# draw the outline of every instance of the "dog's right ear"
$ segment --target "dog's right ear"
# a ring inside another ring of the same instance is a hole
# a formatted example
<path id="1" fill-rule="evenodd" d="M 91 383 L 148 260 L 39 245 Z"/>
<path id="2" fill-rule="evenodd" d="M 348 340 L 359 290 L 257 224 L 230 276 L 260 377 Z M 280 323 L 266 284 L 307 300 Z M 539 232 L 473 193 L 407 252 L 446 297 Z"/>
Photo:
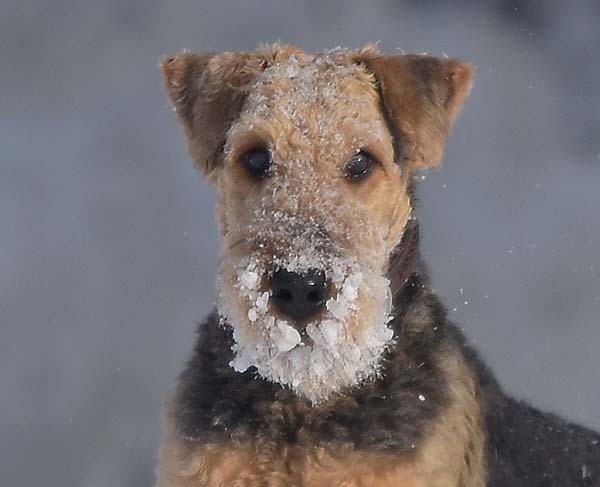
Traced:
<path id="1" fill-rule="evenodd" d="M 202 54 L 186 53 L 176 56 L 166 56 L 162 58 L 160 65 L 166 89 L 186 136 L 189 151 L 198 170 L 209 179 L 214 179 L 214 172 L 220 161 L 226 134 L 232 122 L 239 114 L 247 94 L 249 84 L 263 67 L 264 63 L 255 53 L 226 52 L 217 54 Z"/>

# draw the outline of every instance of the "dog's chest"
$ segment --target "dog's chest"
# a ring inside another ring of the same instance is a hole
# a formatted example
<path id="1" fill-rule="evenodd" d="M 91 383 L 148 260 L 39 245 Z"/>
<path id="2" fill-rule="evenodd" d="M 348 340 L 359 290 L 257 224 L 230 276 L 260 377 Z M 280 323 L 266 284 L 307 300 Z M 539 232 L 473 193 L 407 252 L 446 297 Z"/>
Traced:
<path id="1" fill-rule="evenodd" d="M 295 487 L 365 487 L 369 486 L 386 487 L 423 487 L 427 485 L 419 479 L 418 469 L 414 459 L 362 451 L 333 452 L 322 448 L 310 450 L 295 448 L 279 448 L 267 444 L 259 446 L 205 446 L 191 450 L 185 449 L 178 451 L 178 459 L 172 463 L 163 463 L 160 474 L 162 485 L 175 485 L 179 487 L 237 486 L 242 487 L 276 486 Z M 169 467 L 173 467 L 175 471 L 169 472 Z M 188 451 L 182 456 L 183 450 Z"/>

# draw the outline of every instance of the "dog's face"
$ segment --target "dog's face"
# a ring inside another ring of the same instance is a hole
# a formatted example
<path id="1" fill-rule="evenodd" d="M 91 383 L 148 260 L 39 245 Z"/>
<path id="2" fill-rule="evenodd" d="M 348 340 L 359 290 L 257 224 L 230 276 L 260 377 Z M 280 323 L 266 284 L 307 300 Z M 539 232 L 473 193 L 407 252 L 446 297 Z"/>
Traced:
<path id="1" fill-rule="evenodd" d="M 217 185 L 217 216 L 222 240 L 219 312 L 233 332 L 234 369 L 242 372 L 253 366 L 262 377 L 287 386 L 315 403 L 337 391 L 356 384 L 377 374 L 381 356 L 394 339 L 392 330 L 387 326 L 391 315 L 391 292 L 386 275 L 389 256 L 399 242 L 412 210 L 407 188 L 413 169 L 438 163 L 447 132 L 470 87 L 471 70 L 468 65 L 419 56 L 382 56 L 370 48 L 358 51 L 337 50 L 314 56 L 288 46 L 273 46 L 251 54 L 231 53 L 203 56 L 188 54 L 165 60 L 163 68 L 169 93 L 182 123 L 196 164 Z"/>

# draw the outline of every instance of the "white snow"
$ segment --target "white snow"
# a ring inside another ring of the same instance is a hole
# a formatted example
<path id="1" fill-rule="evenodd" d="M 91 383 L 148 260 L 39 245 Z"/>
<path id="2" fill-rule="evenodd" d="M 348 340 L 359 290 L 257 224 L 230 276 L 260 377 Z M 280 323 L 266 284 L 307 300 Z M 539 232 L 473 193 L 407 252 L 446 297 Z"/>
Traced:
<path id="1" fill-rule="evenodd" d="M 291 350 L 301 343 L 301 337 L 298 331 L 294 327 L 289 325 L 287 321 L 281 320 L 277 322 L 277 326 L 271 330 L 271 339 L 280 352 L 286 352 Z"/>
<path id="2" fill-rule="evenodd" d="M 327 263 L 323 255 L 316 257 L 322 269 L 324 264 L 332 282 L 337 282 L 337 292 L 328 300 L 322 319 L 308 323 L 306 333 L 311 341 L 306 344 L 293 324 L 275 316 L 269 306 L 269 292 L 260 290 L 261 276 L 268 274 L 266 268 L 262 268 L 258 259 L 251 259 L 237 273 L 237 284 L 233 286 L 237 295 L 224 292 L 219 308 L 227 324 L 233 327 L 235 357 L 231 364 L 235 370 L 242 372 L 255 365 L 260 375 L 268 379 L 293 388 L 313 402 L 319 402 L 340 388 L 360 382 L 377 374 L 380 356 L 393 340 L 393 331 L 387 326 L 391 310 L 389 283 L 385 277 L 371 272 L 357 271 L 358 263 L 333 258 Z M 369 322 L 367 327 L 358 322 L 359 302 L 363 293 L 378 302 L 374 314 L 364 316 Z M 300 272 L 314 266 L 315 256 L 294 255 L 284 268 Z M 239 297 L 247 309 L 245 317 L 239 313 Z"/>
<path id="3" fill-rule="evenodd" d="M 240 273 L 239 278 L 239 284 L 241 289 L 248 289 L 250 290 L 255 288 L 258 282 L 260 276 L 257 272 L 253 270 L 254 268 L 245 269 Z"/>

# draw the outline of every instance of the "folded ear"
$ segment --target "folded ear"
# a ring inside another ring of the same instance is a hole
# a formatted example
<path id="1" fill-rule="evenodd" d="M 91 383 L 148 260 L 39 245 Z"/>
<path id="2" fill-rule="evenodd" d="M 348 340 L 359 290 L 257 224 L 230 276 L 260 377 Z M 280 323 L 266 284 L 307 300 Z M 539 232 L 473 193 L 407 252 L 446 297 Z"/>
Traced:
<path id="1" fill-rule="evenodd" d="M 177 56 L 163 57 L 160 65 L 166 89 L 186 136 L 189 151 L 196 166 L 202 174 L 210 178 L 214 176 L 214 170 L 221 158 L 221 154 L 227 132 L 232 122 L 239 114 L 246 96 L 248 86 L 261 67 L 261 61 L 256 54 L 233 52 L 216 54 L 202 54 L 184 53 Z"/>
<path id="2" fill-rule="evenodd" d="M 377 80 L 384 110 L 399 145 L 400 156 L 410 168 L 420 168 L 440 165 L 446 138 L 471 88 L 474 72 L 474 66 L 452 59 L 443 59 L 420 55 L 404 55 L 386 56 L 370 53 L 357 60 L 373 72 Z"/>

